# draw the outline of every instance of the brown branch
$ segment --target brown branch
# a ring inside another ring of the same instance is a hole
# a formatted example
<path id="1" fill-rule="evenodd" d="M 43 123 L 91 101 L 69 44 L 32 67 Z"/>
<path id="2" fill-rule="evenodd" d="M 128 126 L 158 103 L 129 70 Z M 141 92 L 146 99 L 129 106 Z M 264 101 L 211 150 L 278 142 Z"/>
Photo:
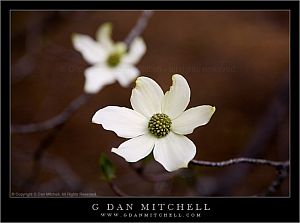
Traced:
<path id="1" fill-rule="evenodd" d="M 224 161 L 216 162 L 207 161 L 195 160 L 190 161 L 190 164 L 199 166 L 212 167 L 217 167 L 217 168 L 230 166 L 238 164 L 243 164 L 262 165 L 269 166 L 275 168 L 277 171 L 277 176 L 276 178 L 271 184 L 268 188 L 266 192 L 261 195 L 267 196 L 277 191 L 280 187 L 286 177 L 287 177 L 290 163 L 288 162 L 290 161 L 274 161 L 262 159 L 246 158 L 241 157 L 243 158 L 237 158 Z"/>
<path id="2" fill-rule="evenodd" d="M 55 156 L 47 154 L 41 159 L 39 164 L 43 167 L 57 174 L 57 175 L 62 181 L 65 185 L 67 185 L 70 190 L 78 190 L 83 186 L 82 182 L 80 178 L 73 170 L 68 164 L 68 163 L 61 159 Z M 40 172 L 40 167 L 39 169 L 35 169 L 35 167 L 39 167 L 34 163 L 33 164 L 33 171 L 32 171 L 30 176 L 25 180 L 25 182 L 20 183 L 20 187 L 23 187 L 23 189 L 30 187 L 34 184 L 35 180 L 38 176 Z M 32 158 L 31 154 L 23 153 L 20 149 L 18 153 L 13 153 L 17 160 L 20 160 L 24 162 L 30 162 L 31 157 Z"/>
<path id="3" fill-rule="evenodd" d="M 85 104 L 91 95 L 89 94 L 83 93 L 83 94 L 70 103 L 70 104 L 63 112 L 56 116 L 48 120 L 42 122 L 22 125 L 12 125 L 11 128 L 11 132 L 14 133 L 30 133 L 34 132 L 47 130 L 55 127 L 67 121 L 70 116 L 83 105 Z M 124 41 L 127 45 L 131 45 L 130 44 L 134 38 L 140 35 L 146 27 L 149 19 L 153 13 L 152 11 L 144 11 L 140 17 L 137 23 L 130 32 Z"/>
<path id="4" fill-rule="evenodd" d="M 143 11 L 142 15 L 141 15 L 136 24 L 132 29 L 125 39 L 124 42 L 127 46 L 129 46 L 133 40 L 137 37 L 141 35 L 142 31 L 143 32 L 147 25 L 150 18 L 153 14 L 155 12 L 147 10 L 149 11 Z"/>
<path id="5" fill-rule="evenodd" d="M 50 13 L 45 13 L 42 17 L 38 19 L 34 16 L 30 18 L 23 33 L 18 33 L 11 38 L 17 39 L 15 38 L 21 38 L 24 33 L 25 39 L 25 51 L 24 55 L 19 58 L 12 66 L 12 83 L 15 83 L 21 80 L 31 73 L 34 69 L 36 65 L 36 55 L 42 46 L 42 36 L 44 27 L 49 25 L 53 20 L 59 16 L 56 12 L 48 12 Z"/>
<path id="6" fill-rule="evenodd" d="M 264 196 L 269 196 L 276 192 L 280 187 L 281 185 L 284 181 L 288 175 L 288 170 L 287 168 L 283 168 L 283 169 L 277 171 L 277 177 L 275 178 L 267 189 L 265 193 L 261 194 Z"/>
<path id="7" fill-rule="evenodd" d="M 24 186 L 25 187 L 31 186 L 39 175 L 41 170 L 40 168 L 43 156 L 45 152 L 50 146 L 54 140 L 57 135 L 61 130 L 67 122 L 68 118 L 78 109 L 82 106 L 81 105 L 87 102 L 87 100 L 91 95 L 86 94 L 82 94 L 82 95 L 71 103 L 69 107 L 66 108 L 64 112 L 50 120 L 34 126 L 36 128 L 48 128 L 52 126 L 53 126 L 53 130 L 40 142 L 38 146 L 34 152 L 33 160 L 33 164 L 31 173 L 27 180 L 25 181 Z M 28 128 L 27 130 L 33 130 L 29 128 Z M 55 120 L 51 122 L 48 122 L 52 120 Z M 23 129 L 24 131 L 24 126 Z"/>
<path id="8" fill-rule="evenodd" d="M 34 163 L 32 173 L 27 181 L 26 185 L 30 185 L 38 175 L 40 172 L 40 161 L 43 155 L 46 150 L 52 143 L 56 136 L 61 130 L 66 123 L 69 118 L 83 105 L 88 101 L 92 94 L 83 93 L 79 97 L 72 101 L 68 107 L 64 111 L 58 115 L 50 119 L 43 122 L 30 124 L 26 125 L 11 125 L 11 133 L 29 133 L 33 132 L 42 131 L 53 128 L 53 131 L 49 134 L 41 141 L 34 154 Z M 152 12 L 148 11 L 148 12 L 145 11 L 141 16 L 137 23 L 137 24 L 129 34 L 125 41 L 126 41 L 126 44 L 130 44 L 133 39 L 137 36 L 141 34 L 141 33 L 145 28 Z"/>
<path id="9" fill-rule="evenodd" d="M 271 139 L 288 111 L 289 95 L 289 79 L 287 74 L 282 81 L 282 86 L 280 86 L 272 102 L 268 107 L 259 124 L 251 139 L 245 147 L 243 152 L 238 156 L 256 158 L 254 157 L 262 156 L 267 144 Z M 246 176 L 249 169 L 251 167 L 246 165 L 239 168 L 229 168 L 227 172 L 223 173 L 221 177 L 217 181 L 216 185 L 220 185 L 213 189 L 210 193 L 210 195 L 223 195 L 228 193 L 234 185 L 239 182 L 245 176 Z"/>
<path id="10" fill-rule="evenodd" d="M 278 170 L 289 169 L 289 161 L 284 161 L 284 162 L 261 159 L 246 158 L 240 157 L 242 158 L 237 158 L 224 161 L 216 162 L 208 161 L 196 160 L 194 159 L 190 161 L 190 164 L 199 166 L 212 167 L 223 167 L 230 166 L 238 164 L 249 164 L 264 165 L 273 167 L 277 169 Z M 143 166 L 135 163 L 130 163 L 130 167 L 142 178 L 150 182 L 159 182 L 166 181 L 170 179 L 176 175 L 176 173 L 175 172 L 166 174 L 159 174 L 145 173 L 145 170 Z"/>
<path id="11" fill-rule="evenodd" d="M 80 107 L 86 103 L 91 96 L 91 94 L 82 93 L 78 98 L 77 98 L 70 103 L 70 104 L 63 112 L 56 116 L 48 120 L 42 122 L 29 124 L 25 125 L 12 125 L 11 128 L 11 132 L 14 133 L 30 133 L 34 132 L 47 130 L 55 127 L 61 125 L 69 119 L 72 114 L 77 111 Z"/>
<path id="12" fill-rule="evenodd" d="M 191 164 L 199 166 L 212 167 L 224 167 L 233 165 L 238 164 L 245 163 L 249 164 L 264 165 L 274 167 L 277 169 L 289 168 L 289 161 L 285 161 L 283 162 L 267 160 L 263 159 L 246 158 L 240 157 L 242 158 L 237 158 L 224 161 L 216 162 L 207 161 L 197 160 L 193 159 L 190 163 Z"/>

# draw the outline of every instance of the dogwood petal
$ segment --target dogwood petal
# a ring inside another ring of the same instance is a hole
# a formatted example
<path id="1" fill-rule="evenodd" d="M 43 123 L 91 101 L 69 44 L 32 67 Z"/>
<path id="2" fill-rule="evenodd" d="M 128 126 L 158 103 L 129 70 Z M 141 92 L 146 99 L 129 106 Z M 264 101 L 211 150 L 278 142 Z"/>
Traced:
<path id="1" fill-rule="evenodd" d="M 207 124 L 214 113 L 215 111 L 215 107 L 208 105 L 201 105 L 203 106 L 198 106 L 187 110 L 178 117 L 176 119 L 172 120 L 172 123 L 171 130 L 176 133 L 181 134 L 188 134 L 192 133 L 194 129 L 200 126 Z"/>
<path id="2" fill-rule="evenodd" d="M 189 103 L 190 99 L 190 89 L 188 84 L 185 78 L 178 74 L 172 75 L 172 79 L 173 83 L 168 92 L 166 92 L 163 100 L 162 107 L 162 112 L 168 115 L 171 119 L 175 119 L 176 118 L 181 114 L 183 113 Z"/>
<path id="3" fill-rule="evenodd" d="M 138 112 L 144 115 L 145 117 L 150 118 L 153 114 L 157 113 L 161 113 L 161 102 L 163 98 L 164 95 L 162 90 L 158 84 L 153 80 L 151 78 L 145 77 L 140 77 L 135 81 L 136 85 L 132 92 L 130 100 L 133 109 Z"/>
<path id="4" fill-rule="evenodd" d="M 101 62 L 103 62 L 106 58 L 107 57 L 107 53 L 103 46 L 95 41 L 89 36 L 80 34 L 73 34 L 72 37 L 72 42 L 75 49 L 80 52 L 86 61 L 91 64 L 95 64 Z"/>
<path id="5" fill-rule="evenodd" d="M 137 68 L 129 64 L 121 64 L 115 68 L 112 69 L 113 73 L 115 77 L 118 81 L 122 87 L 127 87 L 139 76 L 140 72 Z"/>
<path id="6" fill-rule="evenodd" d="M 193 142 L 185 136 L 176 134 L 171 132 L 166 136 L 156 140 L 153 154 L 156 161 L 162 164 L 166 170 L 170 172 L 176 170 L 180 168 L 187 168 L 188 164 L 194 157 L 196 153 L 196 148 Z"/>
<path id="7" fill-rule="evenodd" d="M 126 63 L 134 64 L 138 63 L 142 56 L 145 54 L 146 50 L 146 46 L 142 38 L 138 37 L 134 39 L 129 48 L 129 50 L 128 54 L 124 55 L 124 56 L 122 59 L 123 62 Z"/>
<path id="8" fill-rule="evenodd" d="M 113 47 L 112 51 L 115 53 L 121 54 L 122 55 L 126 52 L 127 48 L 126 44 L 122 42 L 118 42 L 114 44 Z"/>
<path id="9" fill-rule="evenodd" d="M 113 131 L 119 136 L 125 138 L 133 138 L 144 134 L 148 132 L 147 125 L 147 119 L 136 111 L 124 107 L 112 106 L 108 106 L 104 108 L 97 111 L 92 118 L 92 122 L 97 124 L 101 124 L 104 129 Z"/>
<path id="10" fill-rule="evenodd" d="M 87 93 L 96 93 L 100 91 L 104 86 L 111 84 L 115 82 L 115 78 L 110 69 L 107 69 L 106 66 L 102 65 L 103 66 L 99 65 L 98 66 L 94 66 L 86 69 L 84 73 L 86 80 L 85 79 L 84 91 Z"/>
<path id="11" fill-rule="evenodd" d="M 112 24 L 108 22 L 103 24 L 98 28 L 98 29 L 96 33 L 96 38 L 99 43 L 102 44 L 105 49 L 110 50 L 111 50 L 113 46 L 112 35 Z"/>
<path id="12" fill-rule="evenodd" d="M 136 162 L 142 159 L 151 153 L 152 150 L 154 146 L 155 138 L 149 134 L 145 134 L 131 139 L 126 141 L 123 143 L 117 148 L 112 148 L 112 150 L 111 151 L 121 156 L 128 162 Z"/>

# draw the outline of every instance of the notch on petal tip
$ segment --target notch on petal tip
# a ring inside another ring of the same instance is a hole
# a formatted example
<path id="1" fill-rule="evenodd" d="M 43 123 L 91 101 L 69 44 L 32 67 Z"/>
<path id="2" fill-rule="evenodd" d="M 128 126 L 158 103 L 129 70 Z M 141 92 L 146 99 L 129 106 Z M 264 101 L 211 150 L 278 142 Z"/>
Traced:
<path id="1" fill-rule="evenodd" d="M 106 28 L 110 28 L 108 29 L 112 28 L 112 23 L 110 22 L 106 22 L 102 24 L 101 27 Z"/>
<path id="2" fill-rule="evenodd" d="M 172 79 L 175 79 L 176 77 L 180 77 L 184 79 L 186 79 L 180 74 L 177 73 L 172 75 Z"/>
<path id="3" fill-rule="evenodd" d="M 101 25 L 100 26 L 98 30 L 98 32 L 108 32 L 109 34 L 110 35 L 112 31 L 113 26 L 111 22 L 106 22 Z"/>
<path id="4" fill-rule="evenodd" d="M 137 89 L 140 84 L 140 79 L 144 77 L 142 76 L 141 76 L 137 78 L 134 83 L 135 83 L 134 90 L 136 87 Z"/>

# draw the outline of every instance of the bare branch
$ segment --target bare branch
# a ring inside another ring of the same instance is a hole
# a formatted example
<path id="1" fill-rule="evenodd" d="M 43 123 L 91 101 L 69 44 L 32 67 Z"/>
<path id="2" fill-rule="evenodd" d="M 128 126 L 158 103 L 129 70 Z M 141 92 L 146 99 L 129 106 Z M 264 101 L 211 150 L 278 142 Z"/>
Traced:
<path id="1" fill-rule="evenodd" d="M 48 26 L 52 22 L 54 18 L 57 18 L 57 13 L 55 12 L 44 13 L 40 19 L 36 19 L 35 17 L 30 18 L 25 30 L 25 51 L 24 55 L 17 60 L 12 66 L 12 72 L 13 74 L 12 79 L 12 83 L 15 83 L 21 80 L 28 75 L 33 71 L 36 65 L 36 55 L 39 49 L 42 48 L 42 41 L 43 27 Z M 18 35 L 11 37 L 13 38 L 20 37 L 22 33 L 18 33 Z"/>
<path id="2" fill-rule="evenodd" d="M 46 130 L 49 129 L 53 129 L 39 144 L 39 145 L 35 151 L 34 156 L 34 163 L 32 173 L 29 178 L 25 183 L 25 185 L 30 185 L 36 178 L 39 174 L 40 170 L 40 163 L 44 154 L 46 150 L 51 144 L 57 135 L 61 130 L 65 124 L 72 115 L 76 111 L 83 105 L 88 101 L 92 94 L 83 93 L 79 97 L 72 101 L 68 107 L 64 111 L 58 115 L 50 119 L 43 122 L 30 124 L 26 125 L 11 125 L 11 133 L 28 133 Z M 137 24 L 130 33 L 126 39 L 126 44 L 130 44 L 133 39 L 137 36 L 141 34 L 141 33 L 145 28 L 152 12 L 148 11 L 143 13 Z M 113 184 L 111 184 L 111 188 L 120 196 L 125 194 L 120 190 Z"/>
<path id="3" fill-rule="evenodd" d="M 67 121 L 70 116 L 83 105 L 85 104 L 91 95 L 89 94 L 83 93 L 83 94 L 70 103 L 70 104 L 63 112 L 56 116 L 48 120 L 42 122 L 29 124 L 25 125 L 12 125 L 11 128 L 11 132 L 14 133 L 30 133 L 34 132 L 47 130 L 55 127 Z M 136 24 L 130 32 L 124 41 L 127 45 L 130 45 L 131 41 L 136 37 L 140 35 L 146 27 L 149 19 L 153 13 L 152 11 L 143 11 L 143 12 Z"/>
<path id="4" fill-rule="evenodd" d="M 281 185 L 288 175 L 288 170 L 285 168 L 282 169 L 277 171 L 277 177 L 272 182 L 266 191 L 266 192 L 261 195 L 267 196 L 271 195 L 277 191 L 280 187 Z"/>
<path id="5" fill-rule="evenodd" d="M 67 187 L 71 190 L 77 190 L 81 188 L 82 184 L 80 177 L 78 176 L 68 164 L 67 162 L 61 159 L 60 158 L 46 153 L 42 160 L 40 160 L 40 165 L 46 169 L 51 171 L 57 174 L 57 175 Z M 18 150 L 21 152 L 14 153 L 14 155 L 17 159 L 22 161 L 25 162 L 29 162 L 32 158 L 31 154 L 28 154 L 21 151 L 23 150 Z M 31 186 L 34 182 L 34 177 L 35 179 L 39 173 L 40 172 L 36 170 L 32 172 L 30 177 L 24 182 L 22 182 L 23 187 L 26 187 Z M 33 173 L 37 175 L 32 175 Z"/>
<path id="6" fill-rule="evenodd" d="M 277 169 L 289 168 L 289 161 L 285 161 L 283 162 L 267 160 L 263 159 L 245 158 L 241 157 L 243 158 L 237 158 L 224 161 L 216 162 L 207 161 L 195 160 L 190 161 L 190 164 L 201 166 L 212 167 L 224 167 L 233 165 L 238 164 L 245 163 L 250 164 L 263 165 L 275 167 Z"/>
<path id="7" fill-rule="evenodd" d="M 269 166 L 275 168 L 277 171 L 277 176 L 275 180 L 270 185 L 265 193 L 260 196 L 266 196 L 271 194 L 278 190 L 280 187 L 285 178 L 287 177 L 290 163 L 288 162 L 290 161 L 274 161 L 262 159 L 246 158 L 241 157 L 243 158 L 237 158 L 224 161 L 216 162 L 207 161 L 195 160 L 190 161 L 190 165 L 191 164 L 199 166 L 212 167 L 217 167 L 217 168 L 230 166 L 238 164 L 243 164 L 262 165 Z"/>
<path id="8" fill-rule="evenodd" d="M 266 111 L 258 125 L 251 139 L 242 151 L 244 152 L 237 156 L 256 158 L 254 157 L 262 156 L 267 144 L 271 139 L 288 111 L 289 95 L 289 79 L 287 74 L 282 81 L 282 86 L 280 86 L 272 102 L 268 107 Z M 233 186 L 238 182 L 245 176 L 246 176 L 250 166 L 245 165 L 238 168 L 228 168 L 227 172 L 223 173 L 221 177 L 217 179 L 218 183 L 215 185 L 220 185 L 211 191 L 210 195 L 221 195 L 228 194 Z"/>
<path id="9" fill-rule="evenodd" d="M 30 133 L 34 132 L 47 130 L 55 127 L 62 124 L 63 123 L 69 119 L 69 117 L 83 105 L 84 105 L 91 96 L 91 94 L 88 94 L 84 93 L 81 95 L 70 103 L 70 104 L 63 112 L 56 116 L 48 120 L 38 123 L 34 123 L 26 125 L 12 125 L 11 128 L 11 132 L 14 133 Z"/>
<path id="10" fill-rule="evenodd" d="M 133 40 L 137 37 L 141 35 L 142 31 L 143 32 L 147 25 L 150 18 L 154 12 L 152 11 L 143 11 L 142 15 L 141 15 L 136 24 L 127 36 L 124 41 L 127 46 L 129 46 Z"/>

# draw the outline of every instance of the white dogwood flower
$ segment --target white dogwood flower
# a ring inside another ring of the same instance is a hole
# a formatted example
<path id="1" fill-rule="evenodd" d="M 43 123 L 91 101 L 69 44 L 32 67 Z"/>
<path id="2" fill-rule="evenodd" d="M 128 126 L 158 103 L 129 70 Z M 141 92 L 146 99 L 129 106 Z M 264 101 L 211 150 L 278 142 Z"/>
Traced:
<path id="1" fill-rule="evenodd" d="M 190 88 L 185 78 L 178 74 L 172 76 L 173 83 L 169 91 L 164 94 L 159 85 L 153 80 L 147 77 L 139 77 L 136 81 L 136 85 L 132 92 L 130 100 L 133 110 L 124 107 L 112 106 L 108 106 L 97 111 L 92 118 L 92 122 L 102 125 L 104 129 L 113 131 L 119 136 L 125 138 L 131 138 L 123 143 L 117 148 L 111 148 L 113 152 L 123 157 L 127 162 L 135 162 L 141 160 L 153 151 L 154 159 L 163 165 L 167 171 L 174 171 L 178 169 L 187 167 L 189 162 L 193 159 L 196 153 L 196 148 L 193 142 L 184 135 L 192 133 L 195 128 L 207 124 L 215 111 L 215 107 L 208 105 L 204 105 L 191 108 L 185 111 L 190 101 Z"/>
<path id="2" fill-rule="evenodd" d="M 102 89 L 106 85 L 114 83 L 117 79 L 121 86 L 126 87 L 139 76 L 140 72 L 135 66 L 139 61 L 146 51 L 146 47 L 142 38 L 138 37 L 134 39 L 130 45 L 129 50 L 123 41 L 114 43 L 111 37 L 112 33 L 112 27 L 111 23 L 105 23 L 100 26 L 96 34 L 96 41 L 91 38 L 90 36 L 81 34 L 74 34 L 72 37 L 72 41 L 75 49 L 80 52 L 86 61 L 93 66 L 86 69 L 84 73 L 86 79 L 84 87 L 85 92 L 90 93 L 96 93 Z"/>

